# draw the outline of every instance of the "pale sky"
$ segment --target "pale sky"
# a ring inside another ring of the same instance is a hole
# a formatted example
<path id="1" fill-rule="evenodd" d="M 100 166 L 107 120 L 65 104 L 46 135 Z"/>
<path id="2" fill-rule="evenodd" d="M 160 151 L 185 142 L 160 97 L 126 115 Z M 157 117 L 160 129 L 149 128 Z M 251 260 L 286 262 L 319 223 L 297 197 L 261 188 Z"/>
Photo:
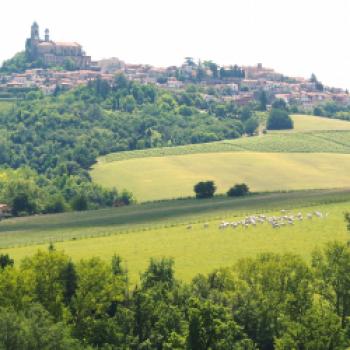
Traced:
<path id="1" fill-rule="evenodd" d="M 220 64 L 233 64 L 246 65 L 260 63 L 287 75 L 309 77 L 313 71 L 321 81 L 328 85 L 350 88 L 350 0 L 155 0 L 0 0 L 0 61 L 11 57 L 15 53 L 24 49 L 25 39 L 29 36 L 31 23 L 35 20 L 39 23 L 42 38 L 45 28 L 49 27 L 52 40 L 63 41 L 76 41 L 83 45 L 85 51 L 95 59 L 117 57 L 129 63 L 146 63 L 157 66 L 179 65 L 187 55 L 204 60 L 210 59 Z"/>

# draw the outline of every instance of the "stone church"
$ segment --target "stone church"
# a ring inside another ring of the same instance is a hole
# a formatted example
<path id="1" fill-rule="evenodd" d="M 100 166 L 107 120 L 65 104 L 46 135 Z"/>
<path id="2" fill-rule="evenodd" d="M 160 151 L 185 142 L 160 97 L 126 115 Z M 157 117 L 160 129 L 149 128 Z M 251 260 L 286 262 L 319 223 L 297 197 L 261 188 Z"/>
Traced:
<path id="1" fill-rule="evenodd" d="M 49 30 L 45 29 L 45 36 L 43 41 L 40 37 L 38 24 L 35 21 L 31 27 L 31 36 L 26 41 L 26 52 L 29 58 L 33 61 L 41 61 L 46 66 L 61 66 L 69 62 L 73 63 L 76 69 L 89 69 L 91 66 L 91 57 L 85 55 L 81 45 L 75 42 L 55 42 L 50 39 Z"/>

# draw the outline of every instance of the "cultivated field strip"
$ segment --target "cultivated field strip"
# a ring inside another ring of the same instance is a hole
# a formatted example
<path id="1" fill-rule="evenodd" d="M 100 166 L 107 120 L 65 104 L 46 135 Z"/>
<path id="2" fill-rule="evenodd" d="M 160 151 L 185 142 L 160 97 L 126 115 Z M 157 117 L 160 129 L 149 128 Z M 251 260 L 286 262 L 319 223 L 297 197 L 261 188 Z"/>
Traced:
<path id="1" fill-rule="evenodd" d="M 312 251 L 330 241 L 336 240 L 344 242 L 350 240 L 343 214 L 350 209 L 350 202 L 323 204 L 319 203 L 309 207 L 302 206 L 280 211 L 285 207 L 281 202 L 279 208 L 269 212 L 259 200 L 259 208 L 250 210 L 251 215 L 265 214 L 267 219 L 272 216 L 276 217 L 302 214 L 303 220 L 295 220 L 293 225 L 286 224 L 284 227 L 274 228 L 267 222 L 247 227 L 240 226 L 235 228 L 231 225 L 224 229 L 220 229 L 222 222 L 236 222 L 248 216 L 248 211 L 244 214 L 237 211 L 229 211 L 217 212 L 217 217 L 212 218 L 208 213 L 190 224 L 179 224 L 167 225 L 140 230 L 130 230 L 125 234 L 110 234 L 93 238 L 77 240 L 69 240 L 55 243 L 55 249 L 63 250 L 76 261 L 94 256 L 98 256 L 109 262 L 114 253 L 120 255 L 129 271 L 130 280 L 132 284 L 139 282 L 139 274 L 146 269 L 150 258 L 171 257 L 175 259 L 177 277 L 189 282 L 198 273 L 208 273 L 217 268 L 231 266 L 241 258 L 253 257 L 260 253 L 268 252 L 297 254 L 308 260 Z M 11 248 L 2 250 L 3 253 L 9 253 L 18 263 L 22 258 L 34 254 L 38 249 L 47 250 L 48 246 L 47 241 L 45 244 Z M 322 218 L 312 214 L 312 219 L 308 218 L 311 213 L 323 213 Z"/>
<path id="2" fill-rule="evenodd" d="M 113 153 L 99 158 L 97 162 L 106 163 L 117 161 L 121 161 L 138 158 L 159 157 L 181 155 L 189 154 L 244 151 L 265 152 L 282 152 L 297 153 L 301 152 L 310 153 L 339 153 L 350 154 L 350 131 L 323 131 L 321 132 L 289 133 L 278 132 L 256 137 L 248 137 L 232 140 L 228 140 L 204 144 L 197 144 L 173 147 L 154 148 L 150 149 Z"/>
<path id="3" fill-rule="evenodd" d="M 350 189 L 338 189 L 336 190 L 322 190 L 300 191 L 281 193 L 270 193 L 255 195 L 240 199 L 221 197 L 214 198 L 210 200 L 196 200 L 192 199 L 149 203 L 127 207 L 50 215 L 44 215 L 11 219 L 0 222 L 0 248 L 27 246 L 43 243 L 82 239 L 158 229 L 166 230 L 172 227 L 179 227 L 191 224 L 202 223 L 208 220 L 218 220 L 246 215 L 252 213 L 259 213 L 277 210 L 281 208 L 291 209 L 333 203 L 350 202 Z"/>

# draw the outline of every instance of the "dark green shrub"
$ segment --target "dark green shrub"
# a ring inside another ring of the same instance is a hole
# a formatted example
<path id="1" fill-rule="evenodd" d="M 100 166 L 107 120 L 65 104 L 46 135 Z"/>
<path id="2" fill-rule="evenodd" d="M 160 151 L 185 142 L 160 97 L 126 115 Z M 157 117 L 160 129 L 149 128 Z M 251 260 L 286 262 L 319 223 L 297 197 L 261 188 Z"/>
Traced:
<path id="1" fill-rule="evenodd" d="M 244 196 L 248 194 L 249 192 L 249 188 L 246 184 L 242 183 L 243 184 L 237 184 L 232 187 L 228 190 L 227 195 L 230 197 L 235 197 Z"/>
<path id="2" fill-rule="evenodd" d="M 197 199 L 209 198 L 213 197 L 214 194 L 216 190 L 216 187 L 213 181 L 208 181 L 204 182 L 200 182 L 198 183 L 194 186 L 194 190 Z"/>

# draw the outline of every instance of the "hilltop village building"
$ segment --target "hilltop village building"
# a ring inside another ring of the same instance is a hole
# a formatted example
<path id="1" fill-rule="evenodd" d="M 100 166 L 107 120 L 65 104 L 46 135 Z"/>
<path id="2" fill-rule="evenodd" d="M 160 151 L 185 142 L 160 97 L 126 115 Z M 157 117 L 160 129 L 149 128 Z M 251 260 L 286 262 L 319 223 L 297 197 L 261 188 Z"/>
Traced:
<path id="1" fill-rule="evenodd" d="M 105 59 L 98 62 L 92 62 L 91 57 L 86 55 L 81 45 L 75 42 L 57 42 L 50 39 L 49 29 L 45 30 L 44 40 L 40 38 L 39 27 L 35 21 L 31 27 L 30 37 L 26 41 L 26 55 L 31 61 L 39 63 L 39 68 L 34 68 L 18 73 L 0 74 L 0 98 L 17 98 L 23 96 L 32 89 L 39 89 L 45 94 L 51 94 L 58 90 L 68 90 L 96 79 L 103 79 L 113 86 L 116 74 L 124 74 L 127 79 L 145 84 L 153 84 L 166 89 L 178 91 L 185 90 L 189 84 L 197 83 L 201 88 L 204 101 L 225 102 L 232 102 L 242 107 L 254 101 L 262 90 L 268 94 L 270 100 L 277 98 L 282 99 L 288 104 L 294 104 L 309 110 L 318 105 L 327 101 L 333 101 L 346 105 L 350 105 L 350 96 L 348 92 L 342 89 L 331 88 L 325 86 L 320 92 L 316 83 L 307 79 L 296 77 L 286 77 L 270 68 L 266 68 L 260 63 L 255 66 L 216 66 L 220 74 L 215 74 L 208 66 L 202 65 L 200 70 L 204 78 L 198 79 L 199 66 L 193 60 L 187 59 L 181 66 L 157 67 L 141 64 L 128 64 L 116 58 Z M 62 70 L 68 64 L 70 69 Z"/>
<path id="2" fill-rule="evenodd" d="M 85 55 L 81 45 L 75 42 L 57 42 L 50 40 L 49 29 L 45 30 L 44 40 L 40 39 L 39 26 L 35 21 L 31 27 L 31 33 L 30 38 L 27 39 L 25 47 L 27 56 L 33 61 L 37 61 L 41 62 L 46 66 L 63 66 L 69 62 L 73 64 L 78 69 L 87 69 L 92 66 L 91 57 Z"/>

